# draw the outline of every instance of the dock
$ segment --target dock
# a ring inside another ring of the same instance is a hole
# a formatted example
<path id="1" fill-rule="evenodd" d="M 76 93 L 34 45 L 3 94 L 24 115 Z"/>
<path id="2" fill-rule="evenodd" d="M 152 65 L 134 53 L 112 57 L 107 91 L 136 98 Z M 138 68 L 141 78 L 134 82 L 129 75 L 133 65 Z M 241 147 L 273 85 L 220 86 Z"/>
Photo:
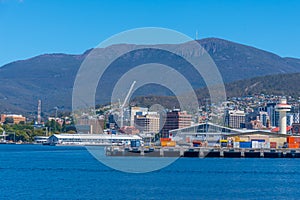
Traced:
<path id="1" fill-rule="evenodd" d="M 207 158 L 211 157 L 218 158 L 300 158 L 300 149 L 291 149 L 287 148 L 275 149 L 259 149 L 247 148 L 249 149 L 243 148 L 214 148 L 200 147 L 194 148 L 196 147 L 190 148 L 185 147 L 163 148 L 142 148 L 144 147 L 136 148 L 127 148 L 110 146 L 106 148 L 106 156 L 122 157 L 127 156 L 142 157 L 177 157 L 200 158 Z"/>

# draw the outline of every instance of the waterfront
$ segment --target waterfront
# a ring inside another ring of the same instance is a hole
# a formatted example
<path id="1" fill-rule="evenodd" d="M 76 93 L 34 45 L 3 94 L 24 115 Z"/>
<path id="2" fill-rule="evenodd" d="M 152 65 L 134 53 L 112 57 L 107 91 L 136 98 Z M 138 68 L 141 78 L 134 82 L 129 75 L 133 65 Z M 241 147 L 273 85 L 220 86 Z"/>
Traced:
<path id="1" fill-rule="evenodd" d="M 273 159 L 255 158 L 249 159 L 243 158 L 239 159 L 213 158 L 202 159 L 186 158 L 181 158 L 166 168 L 154 172 L 139 174 L 124 173 L 108 168 L 92 157 L 84 147 L 25 145 L 0 145 L 0 184 L 1 190 L 0 195 L 1 199 L 127 199 L 221 199 L 230 199 L 234 198 L 253 199 L 297 199 L 300 194 L 298 187 L 300 180 L 300 159 Z"/>

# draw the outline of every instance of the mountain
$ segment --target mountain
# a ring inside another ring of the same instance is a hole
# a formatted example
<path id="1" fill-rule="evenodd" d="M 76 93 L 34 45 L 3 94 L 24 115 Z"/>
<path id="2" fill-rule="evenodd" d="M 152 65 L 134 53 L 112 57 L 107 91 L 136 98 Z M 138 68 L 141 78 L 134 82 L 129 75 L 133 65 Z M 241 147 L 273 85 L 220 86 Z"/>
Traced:
<path id="1" fill-rule="evenodd" d="M 218 67 L 222 75 L 225 82 L 227 83 L 232 81 L 245 79 L 253 77 L 262 76 L 272 74 L 287 73 L 291 73 L 300 72 L 300 60 L 292 58 L 283 58 L 275 54 L 252 47 L 240 44 L 235 43 L 220 39 L 212 38 L 200 40 L 200 43 L 206 50 L 211 56 Z"/>
<path id="2" fill-rule="evenodd" d="M 72 89 L 77 72 L 81 64 L 91 50 L 89 50 L 80 55 L 54 54 L 47 54 L 34 57 L 30 59 L 13 62 L 3 66 L 0 69 L 0 112 L 18 112 L 23 113 L 36 111 L 37 103 L 38 99 L 42 99 L 43 111 L 51 112 L 56 106 L 62 109 L 71 109 L 71 101 Z M 198 41 L 210 55 L 216 64 L 220 72 L 225 83 L 230 83 L 238 80 L 249 79 L 247 83 L 252 83 L 249 78 L 268 75 L 277 74 L 295 73 L 300 72 L 300 60 L 295 58 L 283 58 L 275 54 L 252 47 L 216 38 L 206 38 Z M 203 79 L 191 68 L 187 62 L 176 56 L 163 51 L 154 51 L 150 49 L 130 52 L 116 60 L 104 74 L 97 89 L 96 100 L 97 103 L 105 103 L 109 102 L 112 89 L 117 81 L 129 70 L 138 65 L 151 62 L 162 62 L 162 64 L 167 64 L 177 70 L 189 80 L 194 89 L 200 88 L 205 86 Z M 158 85 L 147 85 L 135 92 L 133 96 L 150 95 L 172 95 L 172 92 Z M 120 44 L 97 50 L 102 56 L 107 57 L 113 56 L 115 52 L 132 48 L 133 45 L 127 44 Z M 167 45 L 178 49 L 185 48 L 189 43 L 174 45 Z M 263 85 L 259 88 L 263 91 L 267 83 L 261 80 Z M 276 83 L 270 82 L 268 88 L 276 87 Z M 237 88 L 243 83 L 235 82 Z M 192 56 L 194 52 L 187 52 Z M 282 79 L 282 75 L 276 78 Z"/>
<path id="3" fill-rule="evenodd" d="M 227 97 L 241 97 L 250 95 L 261 94 L 283 95 L 287 96 L 300 97 L 300 84 L 298 85 L 300 78 L 300 73 L 293 73 L 291 74 L 282 74 L 270 75 L 258 77 L 242 80 L 240 80 L 225 84 L 226 92 Z M 131 101 L 131 105 L 137 105 L 142 106 L 149 107 L 154 104 L 159 104 L 165 107 L 170 109 L 174 108 L 178 108 L 179 104 L 175 96 L 152 96 L 154 95 L 146 97 L 140 96 L 136 97 Z M 210 97 L 206 88 L 196 89 L 196 94 L 200 103 L 205 104 L 205 99 Z"/>
<path id="4" fill-rule="evenodd" d="M 287 74 L 271 75 L 242 80 L 226 84 L 226 89 L 228 97 L 237 97 L 256 94 L 264 94 L 283 95 L 296 97 L 300 97 L 300 84 L 298 85 L 300 78 L 300 73 L 294 73 L 292 74 Z"/>

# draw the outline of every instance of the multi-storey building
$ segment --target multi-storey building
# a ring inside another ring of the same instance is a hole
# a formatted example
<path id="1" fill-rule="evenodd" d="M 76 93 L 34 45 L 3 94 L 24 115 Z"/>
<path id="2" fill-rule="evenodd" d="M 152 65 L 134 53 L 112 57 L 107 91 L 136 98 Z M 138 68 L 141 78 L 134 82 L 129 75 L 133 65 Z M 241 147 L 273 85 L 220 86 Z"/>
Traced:
<path id="1" fill-rule="evenodd" d="M 22 122 L 23 123 L 27 122 L 26 121 L 26 118 L 21 115 L 11 114 L 1 114 L 1 123 L 7 122 L 8 123 L 18 124 Z"/>
<path id="2" fill-rule="evenodd" d="M 134 126 L 134 122 L 136 114 L 142 112 L 142 113 L 144 112 L 148 112 L 148 108 L 138 107 L 131 107 L 130 112 L 130 126 Z"/>
<path id="3" fill-rule="evenodd" d="M 187 127 L 191 126 L 192 119 L 192 115 L 188 114 L 186 111 L 174 110 L 170 112 L 167 112 L 165 123 L 162 130 L 162 137 L 168 137 L 169 135 L 169 131 L 172 130 Z"/>
<path id="4" fill-rule="evenodd" d="M 244 111 L 234 110 L 229 110 L 231 111 L 227 111 L 225 121 L 225 125 L 232 128 L 241 128 L 241 124 L 245 124 L 245 115 Z"/>
<path id="5" fill-rule="evenodd" d="M 137 113 L 137 115 L 135 115 L 134 122 L 135 126 L 142 132 L 147 133 L 158 133 L 160 128 L 160 115 L 156 112 L 149 112 L 145 113 Z"/>

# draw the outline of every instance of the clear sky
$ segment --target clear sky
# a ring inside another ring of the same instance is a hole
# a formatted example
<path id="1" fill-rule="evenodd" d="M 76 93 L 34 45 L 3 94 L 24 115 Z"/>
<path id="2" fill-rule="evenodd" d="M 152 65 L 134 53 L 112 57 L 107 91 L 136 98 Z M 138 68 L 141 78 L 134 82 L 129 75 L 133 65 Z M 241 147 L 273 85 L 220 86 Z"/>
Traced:
<path id="1" fill-rule="evenodd" d="M 112 35 L 128 29 L 143 27 L 162 27 L 177 30 L 193 38 L 197 29 L 199 38 L 214 37 L 226 39 L 270 51 L 281 56 L 300 57 L 300 0 L 254 0 L 250 1 L 242 0 L 225 0 L 221 1 L 209 0 L 168 0 L 132 0 L 122 1 L 116 0 L 98 1 L 88 0 L 0 0 L 0 66 L 12 61 L 29 58 L 44 53 L 65 53 L 78 54 L 97 45 L 103 40 Z"/>

